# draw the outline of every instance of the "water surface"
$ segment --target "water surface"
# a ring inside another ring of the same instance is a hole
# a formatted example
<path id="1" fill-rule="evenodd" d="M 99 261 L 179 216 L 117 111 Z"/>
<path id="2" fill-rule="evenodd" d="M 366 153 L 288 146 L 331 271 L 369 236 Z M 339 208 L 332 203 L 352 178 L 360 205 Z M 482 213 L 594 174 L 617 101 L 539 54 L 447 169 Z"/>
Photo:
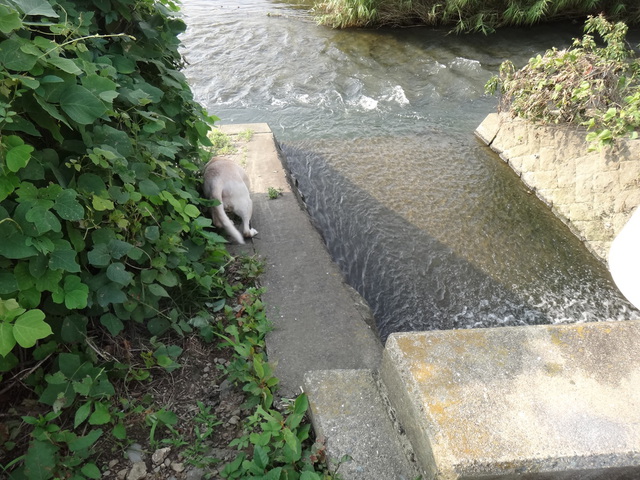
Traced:
<path id="1" fill-rule="evenodd" d="M 335 31 L 315 25 L 306 2 L 184 0 L 183 14 L 189 28 L 183 38 L 187 74 L 198 100 L 225 123 L 268 122 L 281 145 L 285 160 L 331 253 L 347 279 L 371 305 L 383 339 L 392 331 L 613 320 L 639 317 L 617 291 L 605 269 L 495 154 L 474 138 L 473 129 L 496 108 L 496 99 L 484 95 L 484 84 L 507 57 L 519 65 L 551 46 L 564 47 L 581 32 L 576 25 L 558 25 L 520 30 L 507 30 L 487 37 L 479 35 L 453 36 L 444 31 L 421 28 Z"/>

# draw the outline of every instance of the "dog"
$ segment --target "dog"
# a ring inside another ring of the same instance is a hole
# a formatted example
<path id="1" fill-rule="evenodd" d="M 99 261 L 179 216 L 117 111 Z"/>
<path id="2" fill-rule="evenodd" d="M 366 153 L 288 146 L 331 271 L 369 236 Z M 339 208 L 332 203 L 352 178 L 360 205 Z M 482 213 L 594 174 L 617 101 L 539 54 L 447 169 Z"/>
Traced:
<path id="1" fill-rule="evenodd" d="M 245 244 L 244 238 L 253 238 L 258 232 L 249 226 L 252 214 L 252 203 L 249 190 L 249 180 L 244 170 L 232 160 L 223 158 L 213 158 L 206 164 L 203 174 L 203 192 L 206 198 L 219 200 L 220 204 L 210 209 L 212 219 L 215 226 L 223 229 L 239 244 Z M 232 212 L 242 220 L 242 235 L 229 217 L 226 212 Z"/>

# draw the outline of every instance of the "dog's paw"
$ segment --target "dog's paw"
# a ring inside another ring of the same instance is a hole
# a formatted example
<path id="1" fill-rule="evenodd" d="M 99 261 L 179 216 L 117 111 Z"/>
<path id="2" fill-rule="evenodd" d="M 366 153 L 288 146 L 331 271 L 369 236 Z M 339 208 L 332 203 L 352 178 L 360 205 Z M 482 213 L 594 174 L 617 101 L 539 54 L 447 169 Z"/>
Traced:
<path id="1" fill-rule="evenodd" d="M 244 236 L 247 238 L 251 238 L 257 235 L 258 233 L 256 229 L 251 228 L 248 232 L 244 232 Z"/>

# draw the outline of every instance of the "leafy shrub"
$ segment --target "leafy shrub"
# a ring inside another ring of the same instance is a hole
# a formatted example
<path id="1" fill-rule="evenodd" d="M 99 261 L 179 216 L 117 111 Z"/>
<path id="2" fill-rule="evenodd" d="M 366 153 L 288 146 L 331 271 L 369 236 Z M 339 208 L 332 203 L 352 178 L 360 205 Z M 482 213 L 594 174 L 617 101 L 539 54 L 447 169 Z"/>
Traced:
<path id="1" fill-rule="evenodd" d="M 545 123 L 572 123 L 585 126 L 591 131 L 587 136 L 592 149 L 612 144 L 616 138 L 627 136 L 636 139 L 640 125 L 640 83 L 638 75 L 640 66 L 634 52 L 628 48 L 626 41 L 627 26 L 623 23 L 610 23 L 603 16 L 589 17 L 585 25 L 585 35 L 580 39 L 576 39 L 571 48 L 563 50 L 552 49 L 529 60 L 528 64 L 518 71 L 509 60 L 501 64 L 499 76 L 493 77 L 486 85 L 488 93 L 494 93 L 499 89 L 501 96 L 499 109 L 515 116 Z M 599 45 L 591 34 L 595 32 L 602 38 L 603 46 Z"/>
<path id="2" fill-rule="evenodd" d="M 141 328 L 156 336 L 169 331 L 178 334 L 206 328 L 199 313 L 205 299 L 224 298 L 233 291 L 221 273 L 228 256 L 221 237 L 210 231 L 211 221 L 201 215 L 198 173 L 205 155 L 202 145 L 211 145 L 206 136 L 213 121 L 195 101 L 181 71 L 178 36 L 186 25 L 172 14 L 178 7 L 170 0 L 11 0 L 0 2 L 0 370 L 5 373 L 17 367 L 29 367 L 31 374 L 25 381 L 51 412 L 23 419 L 33 427 L 30 452 L 3 468 L 10 470 L 23 463 L 13 476 L 38 474 L 43 479 L 74 474 L 97 479 L 97 467 L 87 460 L 90 448 L 105 431 L 122 440 L 126 435 L 120 414 L 109 406 L 114 394 L 113 382 L 119 378 L 143 380 L 146 373 L 132 371 L 94 344 L 92 338 L 129 334 Z M 178 352 L 159 343 L 158 349 L 148 361 L 168 369 L 175 368 Z M 14 440 L 3 445 L 5 451 L 16 447 Z"/>

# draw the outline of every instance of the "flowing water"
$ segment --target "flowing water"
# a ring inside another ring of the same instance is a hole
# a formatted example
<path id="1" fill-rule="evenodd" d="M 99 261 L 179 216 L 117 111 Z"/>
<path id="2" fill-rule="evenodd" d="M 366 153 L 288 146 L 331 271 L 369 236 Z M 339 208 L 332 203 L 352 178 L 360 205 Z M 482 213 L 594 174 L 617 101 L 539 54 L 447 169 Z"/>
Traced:
<path id="1" fill-rule="evenodd" d="M 487 37 L 479 35 L 453 36 L 444 31 L 421 28 L 334 31 L 314 24 L 306 1 L 233 0 L 184 0 L 182 10 L 189 29 L 183 36 L 183 52 L 189 64 L 185 71 L 198 100 L 224 123 L 268 122 L 280 144 L 286 161 L 314 221 L 346 279 L 371 305 L 382 339 L 397 331 L 631 319 L 640 316 L 618 293 L 605 267 L 593 258 L 582 245 L 519 180 L 501 160 L 474 137 L 473 132 L 486 115 L 496 110 L 496 99 L 483 94 L 484 85 L 505 58 L 524 65 L 528 58 L 553 46 L 566 46 L 581 33 L 578 26 L 557 25 L 525 30 L 507 30 Z"/>

